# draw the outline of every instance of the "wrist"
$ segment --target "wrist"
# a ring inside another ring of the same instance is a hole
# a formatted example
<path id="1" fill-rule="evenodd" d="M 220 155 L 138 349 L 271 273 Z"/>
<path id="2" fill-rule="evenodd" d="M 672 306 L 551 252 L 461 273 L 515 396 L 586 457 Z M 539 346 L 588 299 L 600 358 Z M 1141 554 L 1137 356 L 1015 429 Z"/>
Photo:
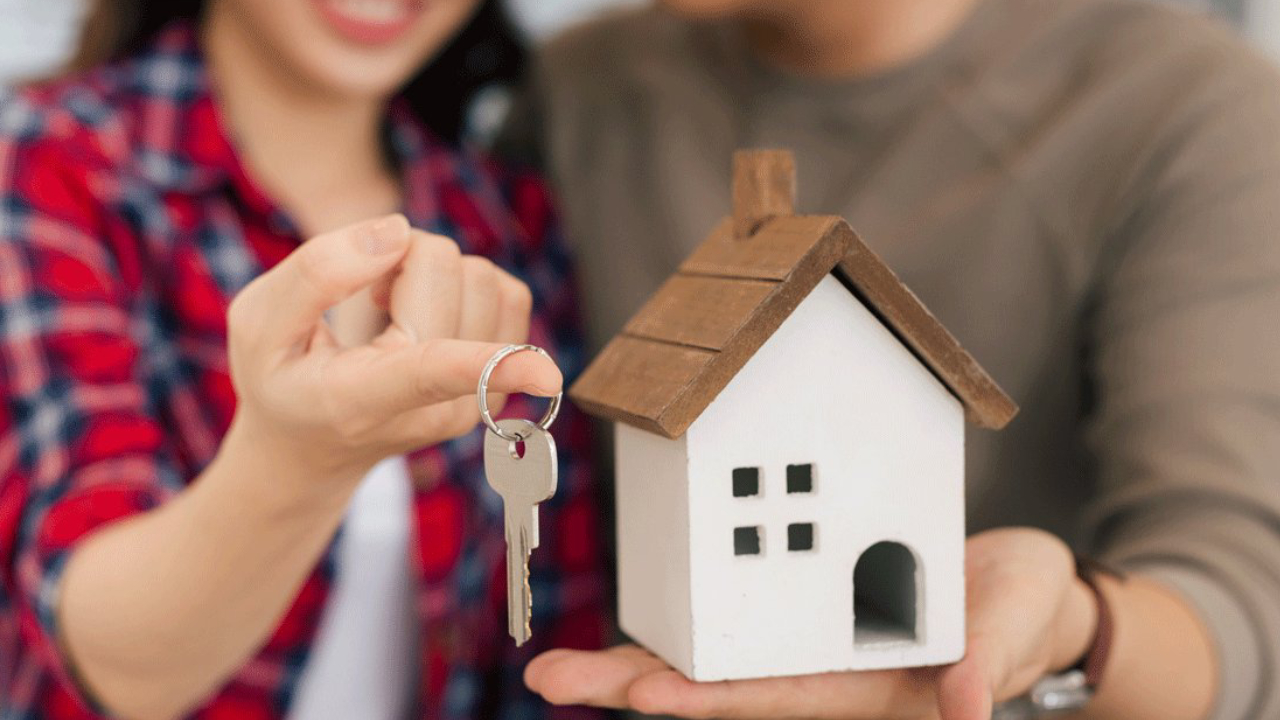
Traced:
<path id="1" fill-rule="evenodd" d="M 1077 666 L 1092 650 L 1098 637 L 1099 619 L 1097 596 L 1088 583 L 1076 576 L 1072 580 L 1060 607 L 1053 647 L 1049 662 L 1048 672 L 1057 673 Z"/>
<path id="2" fill-rule="evenodd" d="M 292 515 L 314 511 L 327 514 L 345 507 L 366 468 L 340 466 L 327 462 L 312 447 L 309 453 L 302 443 L 292 443 L 250 414 L 237 412 L 210 469 L 243 496 L 244 502 L 269 513 Z"/>

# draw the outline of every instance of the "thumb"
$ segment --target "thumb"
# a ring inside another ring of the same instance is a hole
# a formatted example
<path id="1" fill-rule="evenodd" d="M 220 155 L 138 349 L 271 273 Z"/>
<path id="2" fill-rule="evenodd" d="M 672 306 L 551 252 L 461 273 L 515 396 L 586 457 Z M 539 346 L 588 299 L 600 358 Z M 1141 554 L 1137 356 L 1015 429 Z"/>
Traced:
<path id="1" fill-rule="evenodd" d="M 961 661 L 943 670 L 938 682 L 937 697 L 939 713 L 942 720 L 990 720 L 993 708 L 992 685 L 990 670 L 990 654 L 982 643 L 971 641 L 965 656 Z"/>
<path id="2" fill-rule="evenodd" d="M 364 403 L 382 413 L 395 414 L 476 394 L 479 377 L 490 360 L 505 344 L 448 339 L 433 339 L 388 352 L 369 363 L 337 363 L 330 372 L 340 373 L 334 380 L 348 387 L 359 387 Z M 563 381 L 562 374 L 553 361 L 537 353 L 518 353 L 508 357 L 497 366 L 490 378 L 489 391 L 496 393 L 524 393 L 546 397 L 560 393 Z"/>
<path id="3" fill-rule="evenodd" d="M 408 220 L 397 214 L 355 224 L 317 236 L 307 241 L 277 265 L 248 285 L 236 300 L 236 317 L 245 318 L 256 326 L 255 334 L 286 347 L 309 338 L 326 311 L 388 273 L 403 259 L 409 245 L 410 236 Z"/>

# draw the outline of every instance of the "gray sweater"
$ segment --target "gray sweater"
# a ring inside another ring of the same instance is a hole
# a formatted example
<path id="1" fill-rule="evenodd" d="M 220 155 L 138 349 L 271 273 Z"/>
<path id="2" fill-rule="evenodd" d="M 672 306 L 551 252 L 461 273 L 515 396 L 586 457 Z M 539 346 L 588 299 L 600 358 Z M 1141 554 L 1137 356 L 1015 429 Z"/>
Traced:
<path id="1" fill-rule="evenodd" d="M 1280 76 L 1222 27 L 1179 11 L 1122 0 L 988 0 L 950 40 L 921 60 L 883 75 L 854 81 L 816 82 L 778 74 L 757 64 L 730 27 L 692 24 L 649 10 L 617 15 L 570 32 L 546 48 L 530 94 L 518 106 L 505 146 L 535 152 L 561 191 L 568 234 L 578 254 L 593 345 L 606 341 L 728 210 L 729 157 L 736 147 L 786 147 L 797 154 L 801 212 L 844 215 L 1023 408 L 1004 432 L 970 431 L 967 441 L 969 530 L 1030 524 L 1057 532 L 1080 550 L 1167 582 L 1201 611 L 1219 646 L 1223 674 L 1215 717 L 1231 720 L 1280 718 L 1280 294 Z"/>

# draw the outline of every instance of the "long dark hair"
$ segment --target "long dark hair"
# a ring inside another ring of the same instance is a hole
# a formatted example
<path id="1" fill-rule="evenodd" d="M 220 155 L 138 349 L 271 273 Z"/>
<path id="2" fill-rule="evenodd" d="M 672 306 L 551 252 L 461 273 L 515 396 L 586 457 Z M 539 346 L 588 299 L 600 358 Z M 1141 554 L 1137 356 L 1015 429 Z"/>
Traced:
<path id="1" fill-rule="evenodd" d="M 403 94 L 414 111 L 431 130 L 447 141 L 458 142 L 465 126 L 467 112 L 477 93 L 486 88 L 512 84 L 518 80 L 526 55 L 522 38 L 497 0 L 483 0 L 473 18 L 434 59 L 405 85 Z M 174 21 L 182 19 L 199 21 L 207 0 L 96 0 L 87 21 L 72 67 L 83 68 L 130 55 L 144 49 L 158 31 Z"/>

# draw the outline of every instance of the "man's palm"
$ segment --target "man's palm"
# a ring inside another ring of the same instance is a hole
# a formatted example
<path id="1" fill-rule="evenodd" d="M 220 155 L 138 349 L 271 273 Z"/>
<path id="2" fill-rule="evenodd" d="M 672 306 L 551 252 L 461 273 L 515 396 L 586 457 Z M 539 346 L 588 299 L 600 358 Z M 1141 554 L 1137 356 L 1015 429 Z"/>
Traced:
<path id="1" fill-rule="evenodd" d="M 1020 694 L 1058 661 L 1059 621 L 1075 579 L 1071 554 L 1063 543 L 1047 533 L 1025 529 L 1008 529 L 978 534 L 967 542 L 967 583 L 968 649 L 965 659 L 953 666 L 864 672 L 841 672 L 804 676 L 704 683 L 691 682 L 651 653 L 631 644 L 596 652 L 554 650 L 537 657 L 524 674 L 528 686 L 554 704 L 585 704 L 696 718 L 822 718 L 835 719 L 942 718 L 946 720 L 988 720 L 993 701 Z"/>

